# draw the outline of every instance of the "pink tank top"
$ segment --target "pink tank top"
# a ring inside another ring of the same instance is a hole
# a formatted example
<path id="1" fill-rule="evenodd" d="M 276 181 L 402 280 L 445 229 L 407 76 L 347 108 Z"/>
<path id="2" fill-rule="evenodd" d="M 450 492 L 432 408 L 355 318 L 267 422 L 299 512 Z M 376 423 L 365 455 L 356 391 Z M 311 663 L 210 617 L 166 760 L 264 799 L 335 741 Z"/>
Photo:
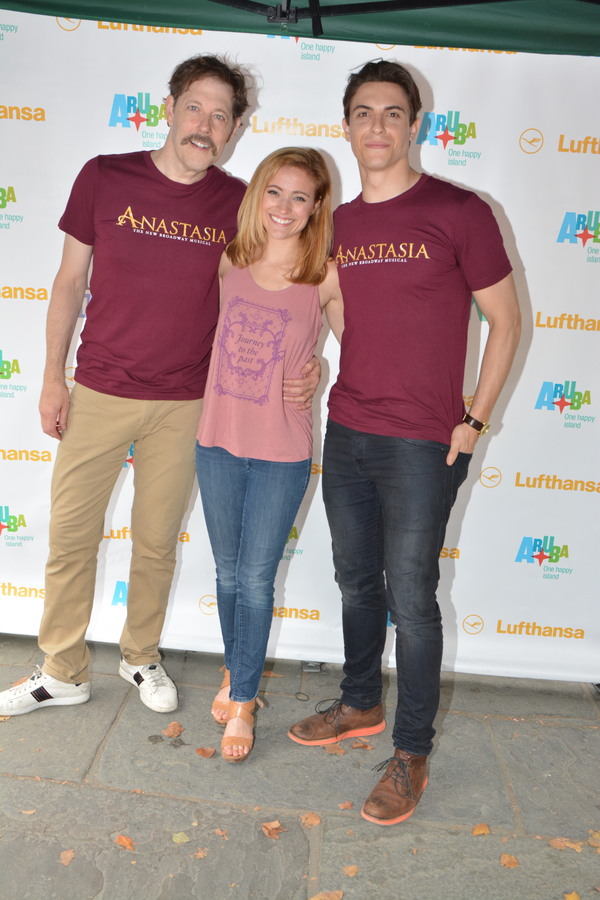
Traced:
<path id="1" fill-rule="evenodd" d="M 218 446 L 237 456 L 284 462 L 296 462 L 312 457 L 312 410 L 298 411 L 295 406 L 283 401 L 283 378 L 301 378 L 300 370 L 312 357 L 322 325 L 318 286 L 295 284 L 278 291 L 268 291 L 256 285 L 249 268 L 239 269 L 233 267 L 223 280 L 221 308 L 212 354 L 201 419 L 197 435 L 199 443 L 206 447 Z"/>

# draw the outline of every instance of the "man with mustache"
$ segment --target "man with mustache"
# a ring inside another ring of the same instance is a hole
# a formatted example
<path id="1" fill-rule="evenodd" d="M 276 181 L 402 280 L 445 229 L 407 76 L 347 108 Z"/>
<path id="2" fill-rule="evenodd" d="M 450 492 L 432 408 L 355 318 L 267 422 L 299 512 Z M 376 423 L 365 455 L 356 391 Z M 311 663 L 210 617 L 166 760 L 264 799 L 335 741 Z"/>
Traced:
<path id="1" fill-rule="evenodd" d="M 76 180 L 59 227 L 66 233 L 62 262 L 53 287 L 47 322 L 47 357 L 40 407 L 43 432 L 60 441 L 52 483 L 52 503 L 44 610 L 38 642 L 46 655 L 43 667 L 26 682 L 0 694 L 0 715 L 20 715 L 44 706 L 82 704 L 90 698 L 89 653 L 84 640 L 93 605 L 98 548 L 103 536 L 106 507 L 132 442 L 134 446 L 134 496 L 131 527 L 132 557 L 127 600 L 127 618 L 122 634 L 120 676 L 138 687 L 143 704 L 158 712 L 171 712 L 178 707 L 177 689 L 160 664 L 159 644 L 173 576 L 180 523 L 188 504 L 195 475 L 195 439 L 218 312 L 218 267 L 222 252 L 236 232 L 238 208 L 246 186 L 214 166 L 238 128 L 248 104 L 245 71 L 215 56 L 198 56 L 181 63 L 172 74 L 165 110 L 170 132 L 161 150 L 96 157 L 85 165 Z M 86 287 L 92 254 L 91 293 L 71 398 L 65 384 L 64 367 Z M 313 359 L 309 378 L 285 385 L 284 400 L 308 405 L 317 383 L 318 362 Z"/>

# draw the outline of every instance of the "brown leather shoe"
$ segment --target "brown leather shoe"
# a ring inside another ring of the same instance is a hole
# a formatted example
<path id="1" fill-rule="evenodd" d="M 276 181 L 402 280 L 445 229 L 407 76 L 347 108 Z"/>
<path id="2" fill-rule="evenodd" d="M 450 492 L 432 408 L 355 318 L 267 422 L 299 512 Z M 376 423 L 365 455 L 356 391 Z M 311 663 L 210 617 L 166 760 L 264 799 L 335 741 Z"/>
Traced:
<path id="1" fill-rule="evenodd" d="M 386 725 L 381 704 L 366 710 L 356 709 L 346 705 L 340 699 L 334 701 L 328 700 L 320 701 L 315 708 L 317 714 L 302 720 L 293 725 L 288 734 L 291 739 L 300 744 L 312 746 L 322 746 L 332 744 L 346 738 L 372 735 L 380 733 L 385 729 Z M 329 707 L 320 709 L 323 703 L 331 703 Z"/>
<path id="2" fill-rule="evenodd" d="M 371 793 L 361 811 L 361 815 L 367 820 L 379 825 L 393 825 L 403 821 L 412 815 L 427 783 L 427 759 L 426 755 L 418 756 L 396 749 L 393 757 L 376 766 L 375 770 L 380 771 L 385 767 L 385 773 Z"/>

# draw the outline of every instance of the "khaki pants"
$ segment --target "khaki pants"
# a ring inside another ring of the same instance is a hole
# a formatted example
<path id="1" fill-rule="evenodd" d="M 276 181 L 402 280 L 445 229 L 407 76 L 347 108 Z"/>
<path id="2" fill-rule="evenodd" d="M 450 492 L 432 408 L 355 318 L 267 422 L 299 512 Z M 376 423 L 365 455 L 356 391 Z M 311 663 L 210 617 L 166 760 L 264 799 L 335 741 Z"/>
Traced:
<path id="1" fill-rule="evenodd" d="M 130 446 L 134 442 L 134 497 L 132 509 L 132 555 L 127 602 L 127 618 L 120 641 L 123 657 L 131 664 L 141 665 L 160 661 L 158 645 L 164 622 L 176 558 L 176 547 L 181 521 L 190 499 L 195 473 L 194 456 L 196 432 L 203 400 L 179 401 L 155 401 L 128 399 L 102 394 L 77 384 L 72 392 L 68 426 L 59 447 L 52 479 L 52 500 L 44 612 L 40 627 L 39 646 L 46 655 L 43 670 L 63 682 L 81 683 L 89 680 L 89 653 L 84 641 L 93 606 L 98 548 L 103 536 L 106 508 Z"/>

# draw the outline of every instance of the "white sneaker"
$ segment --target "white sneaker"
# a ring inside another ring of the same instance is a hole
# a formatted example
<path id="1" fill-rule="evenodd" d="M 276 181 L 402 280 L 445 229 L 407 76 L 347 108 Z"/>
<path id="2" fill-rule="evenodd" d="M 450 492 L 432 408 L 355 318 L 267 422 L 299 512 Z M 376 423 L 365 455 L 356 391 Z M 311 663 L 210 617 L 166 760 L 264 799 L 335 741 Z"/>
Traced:
<path id="1" fill-rule="evenodd" d="M 178 706 L 178 699 L 176 686 L 159 663 L 147 664 L 140 666 L 130 665 L 125 659 L 121 658 L 119 673 L 122 678 L 139 688 L 141 701 L 148 707 L 156 712 L 167 713 L 176 710 Z"/>
<path id="2" fill-rule="evenodd" d="M 13 716 L 25 714 L 43 706 L 61 706 L 82 704 L 88 701 L 90 696 L 90 682 L 75 684 L 62 682 L 42 671 L 40 667 L 36 667 L 36 672 L 25 682 L 0 693 L 0 715 L 7 716 Z"/>

